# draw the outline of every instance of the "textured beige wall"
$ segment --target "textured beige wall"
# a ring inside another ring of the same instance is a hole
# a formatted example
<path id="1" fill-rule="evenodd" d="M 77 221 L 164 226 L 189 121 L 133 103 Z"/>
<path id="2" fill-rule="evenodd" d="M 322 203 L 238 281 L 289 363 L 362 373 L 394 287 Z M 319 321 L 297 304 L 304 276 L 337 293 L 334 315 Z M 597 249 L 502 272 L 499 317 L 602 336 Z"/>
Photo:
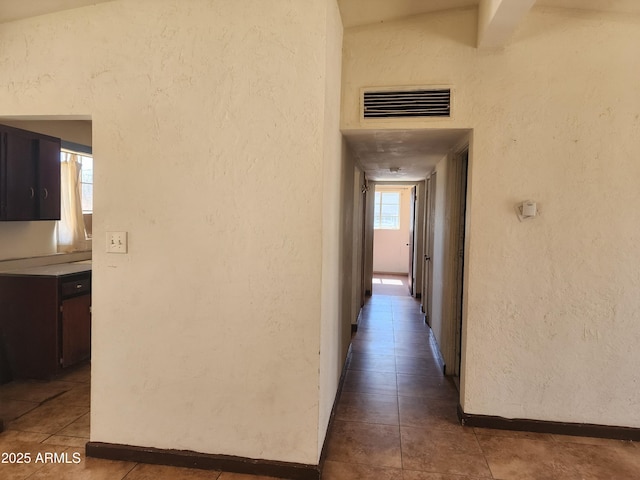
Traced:
<path id="1" fill-rule="evenodd" d="M 363 128 L 358 119 L 358 90 L 365 86 L 448 84 L 454 87 L 454 112 L 451 120 L 435 120 L 411 126 L 473 128 L 470 179 L 472 185 L 468 225 L 465 348 L 462 404 L 468 413 L 640 427 L 640 414 L 634 406 L 638 396 L 637 347 L 640 337 L 640 275 L 640 212 L 635 206 L 639 200 L 640 90 L 634 87 L 640 77 L 640 17 L 533 8 L 507 47 L 495 53 L 475 50 L 476 10 L 452 11 L 345 31 L 343 128 Z M 539 202 L 541 214 L 535 221 L 520 223 L 514 213 L 514 204 L 527 198 Z"/>
<path id="2" fill-rule="evenodd" d="M 333 0 L 286 0 L 229 2 L 224 0 L 139 0 L 116 2 L 0 25 L 0 115 L 90 115 L 93 121 L 93 147 L 96 160 L 94 242 L 92 440 L 315 464 L 318 460 L 320 402 L 324 411 L 336 380 L 328 376 L 319 397 L 320 331 L 337 310 L 336 292 L 322 292 L 323 265 L 332 276 L 337 270 L 322 257 L 335 254 L 336 230 L 323 237 L 323 196 L 335 211 L 335 193 L 326 186 L 339 169 L 334 166 L 341 150 L 336 120 L 324 121 L 339 110 L 327 49 L 335 50 Z M 105 254 L 105 231 L 129 231 L 128 255 Z M 321 297 L 330 307 L 321 314 Z M 324 252 L 323 238 L 333 243 Z"/>
<path id="3" fill-rule="evenodd" d="M 320 358 L 319 417 L 317 454 L 319 458 L 323 446 L 343 364 L 350 339 L 350 319 L 344 316 L 345 310 L 350 301 L 350 296 L 344 293 L 350 286 L 348 275 L 349 264 L 345 263 L 345 237 L 350 238 L 351 233 L 341 220 L 349 209 L 346 205 L 350 200 L 345 194 L 346 185 L 352 184 L 348 177 L 352 172 L 353 166 L 345 150 L 345 146 L 339 129 L 340 121 L 342 25 L 336 0 L 323 0 L 327 11 L 322 13 L 326 21 L 326 60 L 324 92 L 325 96 L 323 116 L 324 124 L 324 136 L 322 182 L 322 281 L 320 340 Z M 304 3 L 300 8 L 305 11 Z"/>

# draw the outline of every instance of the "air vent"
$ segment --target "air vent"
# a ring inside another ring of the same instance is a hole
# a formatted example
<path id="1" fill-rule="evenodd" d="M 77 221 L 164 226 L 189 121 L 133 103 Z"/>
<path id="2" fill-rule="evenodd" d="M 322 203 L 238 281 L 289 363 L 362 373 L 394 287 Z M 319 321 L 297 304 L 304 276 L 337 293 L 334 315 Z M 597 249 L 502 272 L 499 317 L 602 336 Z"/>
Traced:
<path id="1" fill-rule="evenodd" d="M 384 91 L 364 91 L 363 115 L 365 119 L 384 118 L 408 118 L 431 117 L 450 117 L 451 110 L 450 105 L 451 89 L 437 89 L 394 90 Z"/>

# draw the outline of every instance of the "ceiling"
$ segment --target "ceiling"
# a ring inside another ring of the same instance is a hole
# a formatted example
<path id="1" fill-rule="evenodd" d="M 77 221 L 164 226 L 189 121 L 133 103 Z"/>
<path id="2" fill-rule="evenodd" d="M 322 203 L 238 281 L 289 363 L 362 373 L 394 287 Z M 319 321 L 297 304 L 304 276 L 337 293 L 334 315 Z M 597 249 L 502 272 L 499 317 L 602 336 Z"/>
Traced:
<path id="1" fill-rule="evenodd" d="M 464 130 L 432 129 L 428 130 L 373 130 L 344 132 L 347 141 L 370 179 L 381 181 L 414 181 L 424 179 L 438 161 L 463 140 L 468 132 Z M 345 28 L 393 20 L 426 13 L 456 8 L 472 8 L 479 4 L 481 0 L 338 0 L 343 22 Z M 0 0 L 0 23 L 8 22 L 70 9 L 103 3 L 111 0 Z M 640 14 L 640 0 L 536 0 L 535 5 L 539 6 L 604 11 L 631 14 Z M 400 169 L 395 173 L 390 170 Z"/>
<path id="2" fill-rule="evenodd" d="M 344 28 L 393 20 L 426 13 L 451 9 L 477 6 L 481 0 L 338 0 L 343 22 Z M 640 14 L 640 1 L 636 0 L 536 0 L 534 5 L 539 6 L 587 10 L 606 11 L 618 13 L 625 13 Z"/>
<path id="3" fill-rule="evenodd" d="M 0 23 L 18 20 L 61 11 L 107 2 L 112 0 L 0 0 Z"/>
<path id="4" fill-rule="evenodd" d="M 380 130 L 356 130 L 343 132 L 352 151 L 365 171 L 368 179 L 375 181 L 417 181 L 424 180 L 428 173 L 432 171 L 436 164 L 453 148 L 461 144 L 470 132 L 464 129 L 447 129 L 397 130 L 382 129 Z"/>

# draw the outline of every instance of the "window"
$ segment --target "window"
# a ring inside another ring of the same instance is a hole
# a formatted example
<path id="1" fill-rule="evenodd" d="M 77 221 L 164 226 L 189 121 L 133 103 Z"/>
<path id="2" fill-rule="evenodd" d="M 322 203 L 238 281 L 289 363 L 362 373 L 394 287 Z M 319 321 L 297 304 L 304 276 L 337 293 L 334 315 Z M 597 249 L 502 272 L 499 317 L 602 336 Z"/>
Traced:
<path id="1" fill-rule="evenodd" d="M 61 152 L 61 163 L 68 162 L 74 155 L 79 165 L 80 170 L 77 187 L 83 221 L 84 237 L 89 240 L 92 236 L 93 191 L 93 159 L 91 154 L 64 149 Z"/>
<path id="2" fill-rule="evenodd" d="M 376 191 L 375 194 L 374 221 L 374 229 L 392 229 L 396 230 L 400 228 L 400 191 Z"/>

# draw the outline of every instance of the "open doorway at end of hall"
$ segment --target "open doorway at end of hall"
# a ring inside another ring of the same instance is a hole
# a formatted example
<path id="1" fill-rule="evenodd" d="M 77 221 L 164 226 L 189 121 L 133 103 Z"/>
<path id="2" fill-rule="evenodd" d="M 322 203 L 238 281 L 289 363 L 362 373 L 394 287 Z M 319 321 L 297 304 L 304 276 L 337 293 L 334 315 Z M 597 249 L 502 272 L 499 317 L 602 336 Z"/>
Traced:
<path id="1" fill-rule="evenodd" d="M 421 229 L 415 227 L 419 217 L 417 210 L 418 185 L 414 183 L 405 182 L 396 184 L 387 183 L 375 185 L 373 207 L 373 224 L 372 295 L 412 296 L 420 298 L 421 290 L 419 283 L 421 279 L 417 274 L 415 267 L 419 252 L 417 250 L 422 240 L 415 237 Z"/>

